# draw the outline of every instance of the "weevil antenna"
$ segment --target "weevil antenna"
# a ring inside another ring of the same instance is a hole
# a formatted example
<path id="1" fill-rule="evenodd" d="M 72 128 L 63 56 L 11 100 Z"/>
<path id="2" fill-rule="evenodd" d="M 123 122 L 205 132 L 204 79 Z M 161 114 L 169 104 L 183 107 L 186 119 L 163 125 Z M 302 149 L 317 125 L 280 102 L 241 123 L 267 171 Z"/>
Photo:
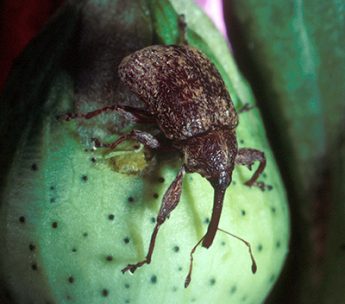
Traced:
<path id="1" fill-rule="evenodd" d="M 186 277 L 184 286 L 186 289 L 189 285 L 191 281 L 191 276 L 193 268 L 193 254 L 195 253 L 196 249 L 201 243 L 203 240 L 205 236 L 203 236 L 192 249 L 190 253 L 190 262 L 189 271 Z"/>
<path id="2" fill-rule="evenodd" d="M 252 263 L 252 265 L 251 269 L 253 274 L 256 273 L 257 269 L 257 265 L 254 256 L 252 252 L 251 246 L 249 242 L 235 235 L 220 228 L 216 229 L 235 238 L 243 242 L 248 248 Z M 190 262 L 189 271 L 186 277 L 184 286 L 186 289 L 189 285 L 191 281 L 191 277 L 193 268 L 193 256 L 196 250 L 196 249 L 201 243 L 204 240 L 205 236 L 203 236 L 192 249 L 190 253 Z"/>
<path id="3" fill-rule="evenodd" d="M 248 248 L 249 252 L 252 262 L 252 267 L 251 267 L 253 274 L 256 273 L 257 269 L 257 265 L 253 254 L 252 251 L 251 246 L 249 242 L 243 239 L 242 238 L 235 235 L 220 228 L 218 228 L 218 230 L 235 238 L 243 242 Z"/>

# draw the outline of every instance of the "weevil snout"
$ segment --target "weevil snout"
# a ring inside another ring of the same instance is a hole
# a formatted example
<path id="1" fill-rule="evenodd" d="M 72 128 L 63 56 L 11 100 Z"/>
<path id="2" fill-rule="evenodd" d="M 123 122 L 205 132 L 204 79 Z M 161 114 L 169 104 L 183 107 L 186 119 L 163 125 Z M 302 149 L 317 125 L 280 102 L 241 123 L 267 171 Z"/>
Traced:
<path id="1" fill-rule="evenodd" d="M 182 147 L 184 154 L 184 163 L 188 172 L 197 172 L 207 179 L 211 184 L 214 189 L 214 195 L 213 210 L 211 220 L 209 224 L 207 233 L 206 233 L 202 243 L 204 247 L 209 248 L 212 244 L 217 231 L 226 190 L 230 184 L 235 163 L 236 156 L 238 151 L 236 137 L 234 131 L 224 128 L 210 131 L 195 137 L 189 139 Z"/>

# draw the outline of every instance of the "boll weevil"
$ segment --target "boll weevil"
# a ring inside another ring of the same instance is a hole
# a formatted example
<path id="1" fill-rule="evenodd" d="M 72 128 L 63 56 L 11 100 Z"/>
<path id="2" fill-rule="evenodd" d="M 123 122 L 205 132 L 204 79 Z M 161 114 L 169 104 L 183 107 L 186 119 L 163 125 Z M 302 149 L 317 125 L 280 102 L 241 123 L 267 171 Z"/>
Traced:
<path id="1" fill-rule="evenodd" d="M 65 114 L 64 119 L 82 118 L 89 119 L 106 111 L 129 112 L 133 120 L 139 123 L 154 122 L 173 147 L 181 152 L 183 157 L 183 163 L 177 175 L 164 194 L 154 229 L 152 233 L 148 251 L 145 259 L 135 264 L 129 264 L 121 272 L 133 272 L 142 265 L 150 263 L 159 229 L 178 204 L 181 194 L 183 177 L 185 173 L 198 173 L 209 181 L 214 190 L 213 212 L 206 233 L 194 247 L 191 252 L 190 268 L 185 283 L 185 288 L 189 285 L 191 278 L 193 254 L 199 244 L 206 248 L 212 246 L 217 230 L 222 210 L 225 193 L 231 182 L 232 173 L 236 164 L 246 165 L 250 168 L 256 160 L 260 165 L 245 185 L 250 186 L 256 185 L 263 186 L 256 181 L 264 169 L 266 164 L 264 153 L 258 150 L 249 148 L 238 148 L 235 131 L 238 124 L 238 116 L 221 76 L 211 61 L 198 50 L 185 43 L 178 45 L 153 45 L 137 51 L 129 55 L 122 60 L 118 68 L 118 73 L 121 81 L 135 94 L 142 100 L 146 107 L 141 109 L 126 106 L 112 105 L 84 114 L 75 113 Z M 131 138 L 136 140 L 150 149 L 159 150 L 161 145 L 157 138 L 149 133 L 135 129 L 129 133 L 121 136 L 113 143 L 105 144 L 95 139 L 95 146 L 114 149 L 122 142 Z M 236 236 L 232 235 L 242 241 L 248 246 L 252 261 L 252 272 L 256 272 L 256 266 L 249 243 Z M 184 25 L 183 20 L 179 24 Z"/>

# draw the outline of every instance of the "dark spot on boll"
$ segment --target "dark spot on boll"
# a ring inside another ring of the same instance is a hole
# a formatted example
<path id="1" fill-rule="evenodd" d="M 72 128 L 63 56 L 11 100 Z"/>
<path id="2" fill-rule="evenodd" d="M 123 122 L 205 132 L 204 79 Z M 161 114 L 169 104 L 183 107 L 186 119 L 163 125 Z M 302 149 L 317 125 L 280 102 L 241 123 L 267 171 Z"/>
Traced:
<path id="1" fill-rule="evenodd" d="M 281 243 L 282 242 L 278 241 L 276 243 L 276 248 L 280 248 L 281 247 Z"/>
<path id="2" fill-rule="evenodd" d="M 37 271 L 38 269 L 38 267 L 36 263 L 32 263 L 31 265 L 31 269 L 34 271 Z"/>
<path id="3" fill-rule="evenodd" d="M 271 207 L 271 211 L 272 213 L 276 213 L 276 208 L 275 207 Z"/>
<path id="4" fill-rule="evenodd" d="M 77 252 L 77 250 L 74 246 L 72 249 L 72 252 Z"/>
<path id="5" fill-rule="evenodd" d="M 246 211 L 242 209 L 241 211 L 241 215 L 244 216 L 246 215 Z"/>
<path id="6" fill-rule="evenodd" d="M 127 290 L 128 289 L 130 288 L 130 284 L 126 283 L 125 282 L 124 286 Z"/>
<path id="7" fill-rule="evenodd" d="M 36 163 L 33 163 L 31 166 L 31 170 L 33 171 L 37 171 L 38 169 L 38 167 Z"/>
<path id="8" fill-rule="evenodd" d="M 129 237 L 125 237 L 123 240 L 125 244 L 128 244 L 130 241 Z"/>
<path id="9" fill-rule="evenodd" d="M 71 284 L 73 284 L 75 280 L 73 276 L 71 276 L 68 278 L 68 282 Z"/>
<path id="10" fill-rule="evenodd" d="M 158 193 L 154 193 L 153 196 L 153 198 L 157 199 L 159 197 Z"/>
<path id="11" fill-rule="evenodd" d="M 132 197 L 128 197 L 128 202 L 132 203 L 133 201 L 134 203 L 134 198 Z"/>
<path id="12" fill-rule="evenodd" d="M 247 296 L 243 296 L 241 300 L 243 302 L 245 302 L 247 300 Z"/>
<path id="13" fill-rule="evenodd" d="M 84 238 L 88 237 L 88 233 L 86 232 L 84 232 L 83 235 L 83 237 L 86 237 Z"/>
<path id="14" fill-rule="evenodd" d="M 107 289 L 103 289 L 101 292 L 101 293 L 103 297 L 107 297 L 109 294 L 109 290 Z"/>
<path id="15" fill-rule="evenodd" d="M 125 303 L 130 303 L 130 301 L 131 300 L 127 299 L 126 298 Z"/>
<path id="16" fill-rule="evenodd" d="M 25 223 L 26 219 L 24 216 L 20 216 L 19 219 L 20 224 L 21 223 Z"/>
<path id="17" fill-rule="evenodd" d="M 109 214 L 108 217 L 109 220 L 114 220 L 115 217 L 114 214 Z"/>
<path id="18" fill-rule="evenodd" d="M 173 251 L 177 253 L 177 251 L 178 253 L 180 249 L 179 246 L 174 246 L 173 249 Z"/>
<path id="19" fill-rule="evenodd" d="M 165 181 L 164 177 L 158 177 L 158 182 L 160 183 L 164 183 Z"/>
<path id="20" fill-rule="evenodd" d="M 211 278 L 209 281 L 209 283 L 211 286 L 215 285 L 216 281 L 216 279 L 215 278 Z"/>
<path id="21" fill-rule="evenodd" d="M 56 229 L 58 226 L 58 222 L 54 221 L 56 222 L 53 222 L 51 226 L 52 226 L 53 229 Z"/>
<path id="22" fill-rule="evenodd" d="M 150 279 L 150 281 L 152 284 L 156 284 L 157 282 L 157 276 L 156 275 L 152 275 Z"/>
<path id="23" fill-rule="evenodd" d="M 225 240 L 224 242 L 223 240 L 221 243 L 221 246 L 225 246 L 226 244 Z"/>
<path id="24" fill-rule="evenodd" d="M 35 251 L 36 247 L 34 244 L 30 243 L 29 246 L 29 250 L 31 251 Z"/>
<path id="25" fill-rule="evenodd" d="M 275 281 L 275 274 L 272 274 L 269 279 L 269 282 L 272 283 Z"/>
<path id="26" fill-rule="evenodd" d="M 240 139 L 239 142 L 240 144 L 244 144 L 244 140 L 242 139 Z"/>
<path id="27" fill-rule="evenodd" d="M 181 270 L 183 269 L 180 265 L 177 270 L 179 271 L 183 271 Z"/>
<path id="28" fill-rule="evenodd" d="M 95 157 L 91 157 L 90 159 L 92 163 L 96 163 L 96 158 Z"/>
<path id="29" fill-rule="evenodd" d="M 55 203 L 56 199 L 55 201 L 55 198 L 51 198 L 50 201 L 50 203 Z"/>
<path id="30" fill-rule="evenodd" d="M 88 180 L 88 176 L 87 175 L 83 175 L 81 178 L 83 182 L 87 182 Z"/>
<path id="31" fill-rule="evenodd" d="M 262 173 L 262 177 L 265 178 L 267 178 L 267 174 L 266 173 Z"/>
<path id="32" fill-rule="evenodd" d="M 173 292 L 175 292 L 179 289 L 175 286 L 173 286 L 172 289 Z"/>
<path id="33" fill-rule="evenodd" d="M 271 185 L 267 185 L 267 190 L 269 191 L 273 190 L 273 186 Z"/>
<path id="34" fill-rule="evenodd" d="M 109 255 L 107 257 L 106 255 L 106 260 L 110 262 L 113 261 L 113 256 Z"/>
<path id="35" fill-rule="evenodd" d="M 260 243 L 257 247 L 257 251 L 260 252 L 263 250 L 263 245 L 261 244 Z"/>
<path id="36" fill-rule="evenodd" d="M 235 185 L 237 184 L 236 181 L 233 180 L 232 183 L 232 185 L 236 186 Z"/>
<path id="37" fill-rule="evenodd" d="M 208 217 L 206 218 L 205 218 L 204 222 L 205 224 L 209 224 L 210 220 Z"/>
<path id="38" fill-rule="evenodd" d="M 150 223 L 155 223 L 156 221 L 155 217 L 151 217 L 150 221 L 152 222 Z"/>
<path id="39" fill-rule="evenodd" d="M 230 290 L 230 294 L 234 294 L 237 290 L 237 288 L 235 284 L 234 286 L 232 286 Z"/>
<path id="40" fill-rule="evenodd" d="M 50 186 L 50 190 L 53 191 L 55 190 L 55 187 L 54 186 Z"/>

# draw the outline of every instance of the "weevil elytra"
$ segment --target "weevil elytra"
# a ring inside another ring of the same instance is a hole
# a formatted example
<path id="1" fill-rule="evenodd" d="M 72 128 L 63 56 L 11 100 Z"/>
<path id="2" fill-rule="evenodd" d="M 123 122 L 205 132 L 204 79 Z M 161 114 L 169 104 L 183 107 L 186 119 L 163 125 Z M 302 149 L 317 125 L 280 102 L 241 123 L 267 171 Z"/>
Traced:
<path id="1" fill-rule="evenodd" d="M 184 174 L 196 172 L 208 180 L 214 189 L 214 196 L 212 216 L 206 233 L 191 251 L 191 258 L 190 269 L 185 282 L 185 288 L 189 285 L 191 277 L 193 254 L 197 246 L 201 243 L 203 247 L 208 248 L 212 245 L 217 231 L 222 211 L 224 197 L 226 190 L 230 185 L 235 164 L 245 165 L 250 168 L 255 161 L 259 161 L 259 166 L 252 176 L 245 184 L 249 186 L 253 186 L 264 169 L 266 164 L 264 153 L 256 149 L 244 148 L 238 149 L 235 130 L 238 124 L 238 116 L 221 76 L 214 65 L 209 59 L 198 50 L 188 45 L 183 37 L 185 24 L 181 18 L 182 40 L 181 45 L 153 45 L 137 51 L 124 58 L 117 69 L 121 81 L 135 94 L 143 101 L 146 107 L 144 110 L 124 106 L 112 105 L 84 114 L 66 114 L 63 119 L 83 118 L 88 119 L 107 111 L 128 112 L 132 115 L 133 119 L 140 123 L 154 122 L 173 147 L 183 154 L 183 163 L 176 177 L 164 194 L 154 229 L 152 233 L 148 251 L 145 259 L 135 264 L 131 264 L 124 268 L 122 272 L 129 271 L 133 273 L 137 268 L 150 263 L 154 249 L 157 235 L 160 227 L 176 207 L 180 199 Z M 132 138 L 143 144 L 148 148 L 158 150 L 161 143 L 152 135 L 146 132 L 138 130 L 133 130 L 128 134 L 122 135 L 113 144 L 103 144 L 96 140 L 96 146 L 114 148 L 126 139 Z M 252 271 L 256 272 L 256 266 L 249 243 L 240 238 L 235 236 L 247 245 L 252 259 Z"/>

